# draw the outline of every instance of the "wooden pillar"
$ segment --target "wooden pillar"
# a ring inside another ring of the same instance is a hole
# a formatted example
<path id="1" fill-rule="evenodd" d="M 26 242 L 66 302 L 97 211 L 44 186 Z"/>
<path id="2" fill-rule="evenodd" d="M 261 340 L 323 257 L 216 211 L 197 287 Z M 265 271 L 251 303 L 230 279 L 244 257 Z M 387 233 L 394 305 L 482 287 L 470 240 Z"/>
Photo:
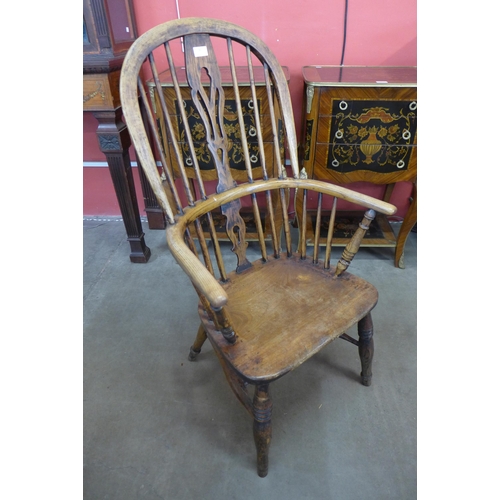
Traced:
<path id="1" fill-rule="evenodd" d="M 130 163 L 129 148 L 131 143 L 128 131 L 122 120 L 122 111 L 120 107 L 111 110 L 92 112 L 98 122 L 97 134 L 101 151 L 105 154 L 115 191 L 117 197 L 131 249 L 130 260 L 135 263 L 147 263 L 152 253 L 145 243 L 140 217 L 132 172 Z"/>

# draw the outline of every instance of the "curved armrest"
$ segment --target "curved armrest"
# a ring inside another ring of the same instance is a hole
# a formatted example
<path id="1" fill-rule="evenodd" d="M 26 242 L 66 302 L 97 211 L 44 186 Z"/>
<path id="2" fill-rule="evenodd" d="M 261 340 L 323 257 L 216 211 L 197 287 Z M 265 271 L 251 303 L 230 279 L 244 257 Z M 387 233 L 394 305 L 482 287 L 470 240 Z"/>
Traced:
<path id="1" fill-rule="evenodd" d="M 205 200 L 198 202 L 193 206 L 185 209 L 184 215 L 178 217 L 176 223 L 167 227 L 167 242 L 174 257 L 182 268 L 186 272 L 196 288 L 206 297 L 213 309 L 219 309 L 227 303 L 228 297 L 226 292 L 221 285 L 198 258 L 189 248 L 184 241 L 184 233 L 189 223 L 204 214 L 224 204 L 247 195 L 264 191 L 283 188 L 309 189 L 347 200 L 388 215 L 392 215 L 396 210 L 395 206 L 367 195 L 361 194 L 346 188 L 326 183 L 318 180 L 285 178 L 286 179 L 273 179 L 257 181 L 250 183 L 239 185 L 235 188 L 219 193 L 208 196 Z"/>
<path id="2" fill-rule="evenodd" d="M 181 267 L 187 274 L 195 286 L 208 300 L 213 309 L 218 309 L 224 306 L 227 302 L 228 297 L 225 291 L 220 284 L 195 255 L 191 251 L 184 241 L 185 224 L 178 223 L 168 227 L 166 232 L 168 245 L 174 257 Z"/>

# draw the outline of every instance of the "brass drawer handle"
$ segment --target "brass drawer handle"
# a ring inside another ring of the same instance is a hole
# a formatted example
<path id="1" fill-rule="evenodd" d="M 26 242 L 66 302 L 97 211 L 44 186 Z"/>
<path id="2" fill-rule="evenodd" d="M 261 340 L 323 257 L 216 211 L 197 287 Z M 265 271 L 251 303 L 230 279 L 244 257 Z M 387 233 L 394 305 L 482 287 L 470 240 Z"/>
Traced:
<path id="1" fill-rule="evenodd" d="M 341 101 L 339 104 L 339 108 L 343 111 L 347 109 L 348 105 L 346 101 Z"/>
<path id="2" fill-rule="evenodd" d="M 409 109 L 413 111 L 417 109 L 417 103 L 418 102 L 414 101 L 410 103 L 409 108 Z"/>

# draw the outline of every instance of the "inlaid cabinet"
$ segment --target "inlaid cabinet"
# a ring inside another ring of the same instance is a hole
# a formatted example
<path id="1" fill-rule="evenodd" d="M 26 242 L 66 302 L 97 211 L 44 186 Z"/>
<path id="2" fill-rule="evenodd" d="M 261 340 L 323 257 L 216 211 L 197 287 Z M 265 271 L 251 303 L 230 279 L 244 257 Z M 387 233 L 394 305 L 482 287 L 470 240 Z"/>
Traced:
<path id="1" fill-rule="evenodd" d="M 410 181 L 413 185 L 410 207 L 403 221 L 397 238 L 385 217 L 379 215 L 362 242 L 364 246 L 384 246 L 395 247 L 395 266 L 404 268 L 404 246 L 409 232 L 416 222 L 417 212 L 416 182 L 417 176 L 417 84 L 415 67 L 310 66 L 303 67 L 304 92 L 301 151 L 302 173 L 310 178 L 329 180 L 337 184 L 347 184 L 360 181 L 386 185 L 384 200 L 389 201 L 396 183 Z M 345 238 L 350 236 L 357 228 L 359 215 L 354 211 L 338 212 L 334 236 L 334 245 L 345 245 Z M 307 234 L 312 234 L 312 229 L 316 224 L 316 212 L 310 212 L 307 218 Z"/>
<path id="2" fill-rule="evenodd" d="M 166 126 L 160 99 L 152 80 L 148 82 L 162 142 L 162 148 L 168 164 L 172 168 L 175 178 L 181 174 L 173 139 L 179 147 L 182 161 L 196 193 L 194 161 L 189 152 L 188 137 L 180 115 L 180 105 L 187 115 L 191 135 L 195 148 L 197 162 L 206 188 L 214 190 L 217 173 L 206 139 L 206 130 L 193 102 L 190 89 L 187 85 L 185 68 L 177 67 L 176 73 L 182 97 L 179 103 L 171 74 L 169 69 L 159 75 L 162 86 L 163 95 L 174 132 L 174 140 L 169 134 Z M 257 179 L 263 176 L 263 160 L 268 175 L 276 177 L 285 163 L 283 143 L 281 140 L 279 155 L 281 162 L 277 162 L 272 139 L 272 132 L 269 107 L 267 103 L 265 81 L 262 68 L 255 68 L 256 103 L 253 99 L 247 67 L 238 67 L 236 69 L 239 94 L 242 108 L 246 139 L 249 145 L 253 178 Z M 221 78 L 225 93 L 225 100 L 223 121 L 229 144 L 228 152 L 232 178 L 238 182 L 246 182 L 248 178 L 244 161 L 241 135 L 230 68 L 221 66 Z M 242 206 L 241 214 L 247 225 L 247 240 L 257 239 L 257 229 L 253 223 L 252 207 Z M 214 222 L 221 239 L 225 239 L 225 218 L 214 213 Z M 270 239 L 270 227 L 266 212 L 266 205 L 263 200 L 258 204 L 262 209 L 261 217 L 264 223 L 264 232 Z M 260 126 L 266 158 L 261 158 L 259 153 L 257 127 Z M 274 205 L 276 220 L 280 220 L 280 204 L 276 199 Z M 280 118 L 277 116 L 278 130 L 282 129 Z M 288 68 L 284 67 L 285 76 L 289 78 Z M 206 76 L 205 85 L 211 84 Z"/>

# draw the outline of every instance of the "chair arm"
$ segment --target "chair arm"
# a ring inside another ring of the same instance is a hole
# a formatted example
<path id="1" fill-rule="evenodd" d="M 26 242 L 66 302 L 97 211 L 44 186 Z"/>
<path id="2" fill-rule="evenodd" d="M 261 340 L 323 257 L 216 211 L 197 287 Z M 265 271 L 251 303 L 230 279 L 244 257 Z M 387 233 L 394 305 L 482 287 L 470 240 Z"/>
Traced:
<path id="1" fill-rule="evenodd" d="M 308 189 L 338 197 L 388 215 L 394 214 L 396 210 L 395 206 L 367 195 L 361 194 L 346 188 L 316 180 L 286 178 L 284 179 L 273 179 L 257 181 L 240 185 L 230 190 L 208 196 L 204 201 L 198 202 L 192 207 L 186 208 L 183 215 L 178 217 L 176 223 L 167 228 L 167 242 L 174 257 L 181 267 L 187 274 L 199 292 L 205 296 L 214 310 L 222 308 L 227 302 L 228 298 L 227 294 L 221 285 L 189 248 L 184 241 L 184 233 L 189 223 L 204 214 L 224 204 L 228 203 L 245 195 L 282 188 Z"/>
<path id="2" fill-rule="evenodd" d="M 213 309 L 219 309 L 226 304 L 228 298 L 227 294 L 220 284 L 216 279 L 193 253 L 184 241 L 185 224 L 178 223 L 168 227 L 166 233 L 168 245 L 172 254 L 178 263 L 190 278 L 197 290 L 205 296 Z"/>
<path id="3" fill-rule="evenodd" d="M 243 196 L 270 190 L 283 188 L 290 189 L 305 189 L 323 193 L 332 196 L 337 197 L 376 211 L 386 215 L 392 215 L 396 212 L 397 208 L 393 205 L 375 198 L 369 195 L 362 194 L 347 188 L 328 183 L 323 181 L 310 179 L 281 178 L 271 178 L 273 179 L 255 181 L 251 183 L 240 184 L 236 187 L 223 192 L 210 195 L 201 203 L 197 202 L 195 206 L 185 209 L 185 215 L 186 225 L 201 215 L 222 205 L 230 202 Z"/>

